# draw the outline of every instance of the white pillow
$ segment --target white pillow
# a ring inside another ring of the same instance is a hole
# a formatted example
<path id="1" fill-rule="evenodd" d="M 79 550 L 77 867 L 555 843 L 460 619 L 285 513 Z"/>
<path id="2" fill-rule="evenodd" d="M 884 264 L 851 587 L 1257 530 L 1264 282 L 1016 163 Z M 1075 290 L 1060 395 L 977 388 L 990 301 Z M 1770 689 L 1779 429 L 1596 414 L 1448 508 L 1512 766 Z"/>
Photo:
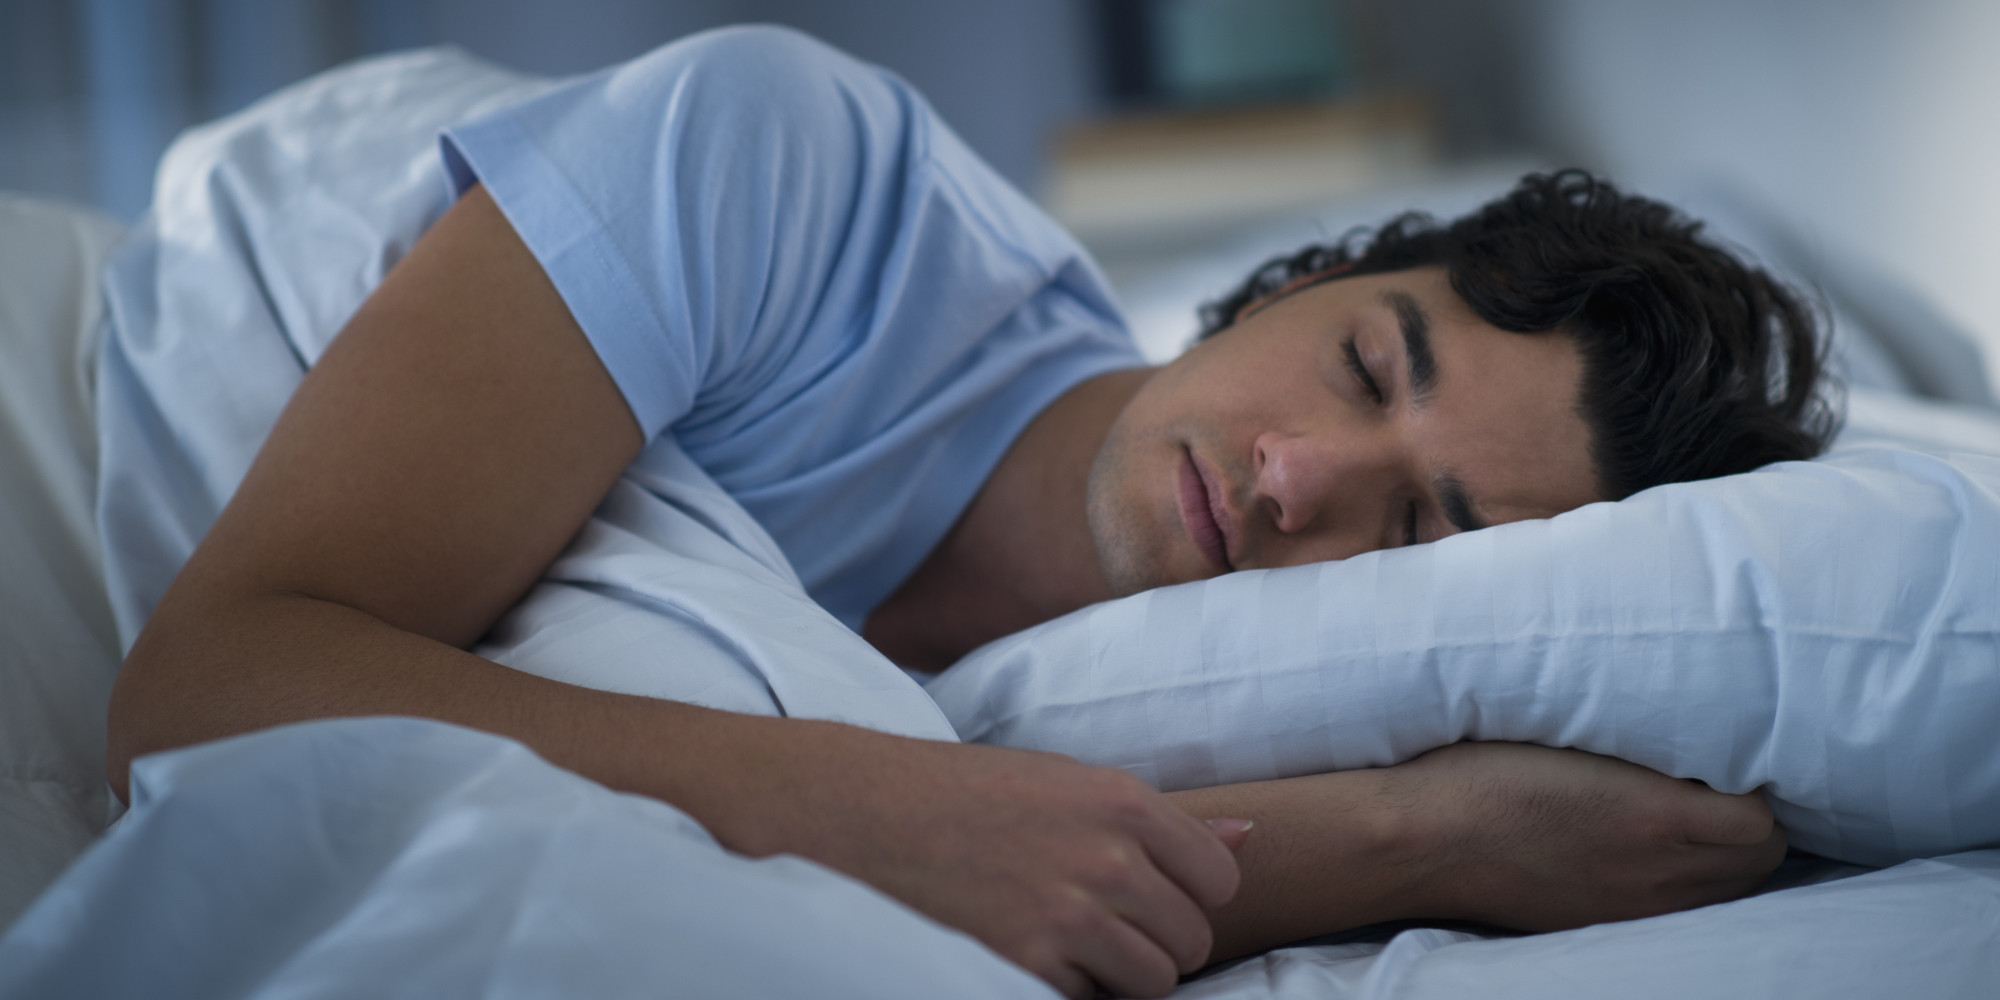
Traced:
<path id="1" fill-rule="evenodd" d="M 114 221 L 82 209 L 15 196 L 0 196 L 0 927 L 6 926 L 108 823 L 113 805 L 104 780 L 105 708 L 121 657 L 104 594 L 92 513 L 96 451 L 90 400 L 92 363 L 102 311 L 98 271 L 123 231 Z"/>
<path id="2" fill-rule="evenodd" d="M 1328 564 L 1236 574 L 1101 604 L 981 648 L 927 685 L 964 740 L 1055 751 L 1133 771 L 1166 790 L 1391 764 L 1459 739 L 1504 740 L 1583 748 L 1740 793 L 1763 785 L 1798 848 L 1870 865 L 2000 843 L 2000 459 L 1960 453 L 1947 460 L 1902 450 L 1864 449 L 1722 479 L 1659 488 L 1620 502 Z"/>

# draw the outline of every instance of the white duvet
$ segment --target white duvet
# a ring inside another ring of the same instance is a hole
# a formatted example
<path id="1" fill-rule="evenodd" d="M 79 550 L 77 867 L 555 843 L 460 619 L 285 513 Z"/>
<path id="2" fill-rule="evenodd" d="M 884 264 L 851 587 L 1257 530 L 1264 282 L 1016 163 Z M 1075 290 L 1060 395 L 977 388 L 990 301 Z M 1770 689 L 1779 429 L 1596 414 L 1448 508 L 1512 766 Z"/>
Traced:
<path id="1" fill-rule="evenodd" d="M 135 767 L 132 811 L 0 940 L 0 997 L 631 996 L 1050 997 L 1049 990 L 970 940 L 841 875 L 795 857 L 750 861 L 723 852 L 691 818 L 655 801 L 610 792 L 497 737 L 417 719 L 356 719 L 297 725 L 144 759 Z M 1514 940 L 1423 928 L 1378 941 L 1292 947 L 1216 971 L 1183 987 L 1182 996 L 1261 998 L 1714 996 L 1987 997 L 2000 971 L 2000 851 L 1928 860 L 1671 916 Z M 771 557 L 753 522 L 689 462 L 670 479 L 622 484 L 540 590 L 506 620 L 484 652 L 537 674 L 748 710 L 857 721 L 915 735 L 952 736 L 919 688 L 857 638 L 842 641 Z"/>
<path id="2" fill-rule="evenodd" d="M 134 773 L 138 799 L 130 815 L 0 941 L 0 996 L 46 998 L 411 997 L 571 998 L 672 997 L 1049 998 L 1051 991 L 974 943 L 837 874 L 791 857 L 752 862 L 721 852 L 687 816 L 651 800 L 613 794 L 491 736 L 414 719 L 315 722 L 145 759 Z M 1860 997 L 1989 998 L 2000 977 L 2000 851 L 1923 861 L 1672 916 L 1527 938 L 1486 940 L 1462 931 L 1409 929 L 1388 942 L 1291 947 L 1217 971 L 1182 987 L 1183 998 L 1521 998 Z"/>

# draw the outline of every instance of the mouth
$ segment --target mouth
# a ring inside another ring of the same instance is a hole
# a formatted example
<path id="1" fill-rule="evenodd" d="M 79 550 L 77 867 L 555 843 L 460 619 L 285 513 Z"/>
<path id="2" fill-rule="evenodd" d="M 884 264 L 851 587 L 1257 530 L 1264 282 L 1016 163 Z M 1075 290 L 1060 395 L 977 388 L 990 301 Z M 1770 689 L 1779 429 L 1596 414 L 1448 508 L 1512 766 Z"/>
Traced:
<path id="1" fill-rule="evenodd" d="M 1204 556 L 1219 572 L 1231 572 L 1234 568 L 1229 561 L 1227 539 L 1214 505 L 1211 484 L 1202 473 L 1191 452 L 1184 448 L 1184 458 L 1179 475 L 1179 510 L 1186 532 Z"/>

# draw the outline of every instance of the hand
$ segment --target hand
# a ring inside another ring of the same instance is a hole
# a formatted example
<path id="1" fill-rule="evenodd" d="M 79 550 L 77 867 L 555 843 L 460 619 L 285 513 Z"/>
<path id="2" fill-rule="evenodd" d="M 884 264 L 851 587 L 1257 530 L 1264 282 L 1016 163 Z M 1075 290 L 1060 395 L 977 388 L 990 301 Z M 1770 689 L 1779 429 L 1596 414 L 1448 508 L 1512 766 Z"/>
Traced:
<path id="1" fill-rule="evenodd" d="M 865 881 L 942 923 L 962 929 L 1071 997 L 1093 997 L 1099 987 L 1134 997 L 1162 996 L 1208 959 L 1212 936 L 1205 911 L 1229 900 L 1240 877 L 1231 852 L 1244 836 L 1225 820 L 1215 827 L 1190 817 L 1144 783 L 1118 770 L 1085 766 L 1058 755 L 888 737 L 842 726 L 823 726 L 813 737 L 826 743 L 815 752 L 785 754 L 763 774 L 786 773 L 783 785 L 757 797 L 759 817 L 743 837 L 716 830 L 729 846 L 755 854 L 783 851 L 805 855 Z"/>
<path id="2" fill-rule="evenodd" d="M 1531 931 L 1546 931 L 1661 914 L 1732 899 L 1758 886 L 1785 856 L 1786 840 L 1759 794 L 1727 795 L 1619 760 L 1578 751 L 1509 743 L 1463 743 L 1439 749 L 1391 770 L 1393 793 L 1406 803 L 1428 847 L 1421 912 Z"/>

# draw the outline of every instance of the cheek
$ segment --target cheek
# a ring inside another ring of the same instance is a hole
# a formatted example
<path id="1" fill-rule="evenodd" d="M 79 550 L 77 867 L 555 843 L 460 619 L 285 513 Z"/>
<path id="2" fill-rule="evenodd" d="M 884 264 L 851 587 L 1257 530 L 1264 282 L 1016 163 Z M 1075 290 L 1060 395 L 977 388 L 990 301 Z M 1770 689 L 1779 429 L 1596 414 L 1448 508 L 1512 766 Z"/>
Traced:
<path id="1" fill-rule="evenodd" d="M 1092 462 L 1086 483 L 1085 512 L 1097 563 L 1113 596 L 1122 596 L 1149 587 L 1156 574 L 1148 565 L 1146 555 L 1156 546 L 1149 541 L 1143 491 L 1138 489 L 1143 477 L 1138 470 L 1137 451 L 1130 438 L 1115 426 Z"/>
<path id="2" fill-rule="evenodd" d="M 1267 421 L 1281 412 L 1284 403 L 1323 392 L 1317 358 L 1302 354 L 1288 358 L 1273 352 L 1219 352 L 1185 368 L 1164 370 L 1158 393 L 1134 399 L 1135 409 L 1151 425 L 1176 429 L 1248 421 Z"/>

